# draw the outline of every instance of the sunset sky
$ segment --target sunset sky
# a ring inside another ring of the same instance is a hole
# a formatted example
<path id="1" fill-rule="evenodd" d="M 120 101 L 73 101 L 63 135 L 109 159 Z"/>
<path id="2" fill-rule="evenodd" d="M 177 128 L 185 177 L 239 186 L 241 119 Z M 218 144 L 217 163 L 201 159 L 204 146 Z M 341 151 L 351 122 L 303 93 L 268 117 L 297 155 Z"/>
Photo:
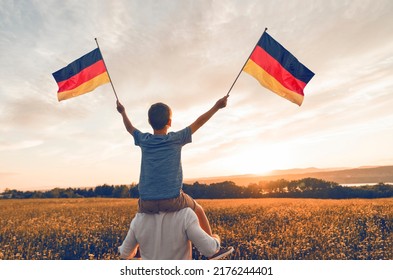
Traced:
<path id="1" fill-rule="evenodd" d="M 306 87 L 304 104 L 300 107 L 261 87 L 254 78 L 243 72 L 231 93 L 227 108 L 221 110 L 203 127 L 194 134 L 192 143 L 183 148 L 183 168 L 185 178 L 264 173 L 270 170 L 315 167 L 321 168 L 393 165 L 393 1 L 300 1 L 180 1 L 79 1 L 22 1 L 0 0 L 0 188 L 33 189 L 94 186 L 101 184 L 128 184 L 139 181 L 140 149 L 134 145 L 132 136 L 127 133 L 116 109 L 115 98 L 109 83 L 90 93 L 61 102 L 57 101 L 57 85 L 51 74 L 95 48 L 94 37 L 98 38 L 102 52 L 118 95 L 134 125 L 144 132 L 151 131 L 147 118 L 147 111 L 151 104 L 159 101 L 167 103 L 173 110 L 172 131 L 182 129 L 211 107 L 220 98 L 225 95 L 264 29 L 316 74 Z"/>

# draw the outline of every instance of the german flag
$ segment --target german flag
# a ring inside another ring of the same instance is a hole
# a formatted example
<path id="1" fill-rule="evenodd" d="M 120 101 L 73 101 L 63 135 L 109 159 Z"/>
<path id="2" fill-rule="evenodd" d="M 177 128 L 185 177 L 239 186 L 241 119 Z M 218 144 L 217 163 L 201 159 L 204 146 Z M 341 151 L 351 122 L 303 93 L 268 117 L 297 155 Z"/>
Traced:
<path id="1" fill-rule="evenodd" d="M 109 76 L 99 48 L 97 48 L 92 51 L 69 64 L 65 67 L 57 71 L 52 74 L 58 85 L 58 100 L 60 101 L 75 97 L 94 90 L 94 89 L 103 84 L 110 82 Z"/>
<path id="2" fill-rule="evenodd" d="M 304 97 L 304 88 L 314 75 L 315 74 L 306 67 L 295 57 L 280 44 L 271 37 L 268 33 L 264 32 L 261 38 L 251 54 L 243 70 L 258 80 L 261 85 L 281 96 L 300 106 L 302 104 Z"/>

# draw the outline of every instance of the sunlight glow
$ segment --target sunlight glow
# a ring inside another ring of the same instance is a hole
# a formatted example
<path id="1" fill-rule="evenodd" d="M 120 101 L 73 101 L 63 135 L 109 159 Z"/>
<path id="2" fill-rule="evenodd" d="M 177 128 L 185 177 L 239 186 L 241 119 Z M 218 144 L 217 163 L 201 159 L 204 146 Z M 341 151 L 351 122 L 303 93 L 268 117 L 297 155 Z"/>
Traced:
<path id="1" fill-rule="evenodd" d="M 274 144 L 267 146 L 258 146 L 257 144 L 253 146 L 247 146 L 241 151 L 226 160 L 230 165 L 234 166 L 238 166 L 238 174 L 265 174 L 276 169 L 284 169 L 291 166 L 293 163 L 292 157 L 290 156 L 290 152 L 285 144 Z"/>

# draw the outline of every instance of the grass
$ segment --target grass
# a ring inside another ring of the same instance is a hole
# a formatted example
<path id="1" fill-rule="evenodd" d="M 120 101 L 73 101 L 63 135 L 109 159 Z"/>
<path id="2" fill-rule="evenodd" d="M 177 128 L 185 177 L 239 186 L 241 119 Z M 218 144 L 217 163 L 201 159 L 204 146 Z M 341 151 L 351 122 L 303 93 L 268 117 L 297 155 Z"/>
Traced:
<path id="1" fill-rule="evenodd" d="M 235 200 L 197 200 L 205 209 L 214 232 L 219 234 L 222 238 L 223 245 L 232 246 L 236 249 L 231 259 L 247 259 L 334 260 L 352 259 L 393 260 L 393 199 L 355 200 L 282 199 L 237 199 Z M 12 260 L 19 259 L 39 260 L 46 259 L 118 259 L 117 248 L 127 233 L 129 224 L 137 210 L 137 201 L 133 199 L 48 199 L 0 200 L 0 259 Z M 198 252 L 194 251 L 194 258 L 199 259 Z"/>

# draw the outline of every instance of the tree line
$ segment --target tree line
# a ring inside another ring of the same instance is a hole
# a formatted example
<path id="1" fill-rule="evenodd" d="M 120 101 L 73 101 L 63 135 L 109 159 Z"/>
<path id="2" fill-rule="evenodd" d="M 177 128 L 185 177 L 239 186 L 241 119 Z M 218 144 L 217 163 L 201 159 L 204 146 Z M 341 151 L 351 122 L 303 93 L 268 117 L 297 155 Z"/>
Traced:
<path id="1" fill-rule="evenodd" d="M 214 199 L 237 198 L 321 198 L 329 199 L 364 198 L 380 198 L 393 197 L 393 185 L 382 183 L 373 186 L 368 185 L 352 187 L 348 187 L 342 186 L 337 183 L 313 178 L 303 178 L 305 179 L 289 181 L 282 179 L 274 181 L 262 181 L 257 184 L 251 184 L 247 186 L 239 186 L 231 181 L 226 181 L 218 183 L 206 184 L 196 182 L 192 184 L 183 184 L 183 191 L 196 199 Z M 0 194 L 0 198 L 7 199 L 38 198 L 89 198 L 94 197 L 117 198 L 139 198 L 138 184 L 130 185 L 103 185 L 92 188 L 56 188 L 45 191 L 22 191 L 7 189 Z"/>

